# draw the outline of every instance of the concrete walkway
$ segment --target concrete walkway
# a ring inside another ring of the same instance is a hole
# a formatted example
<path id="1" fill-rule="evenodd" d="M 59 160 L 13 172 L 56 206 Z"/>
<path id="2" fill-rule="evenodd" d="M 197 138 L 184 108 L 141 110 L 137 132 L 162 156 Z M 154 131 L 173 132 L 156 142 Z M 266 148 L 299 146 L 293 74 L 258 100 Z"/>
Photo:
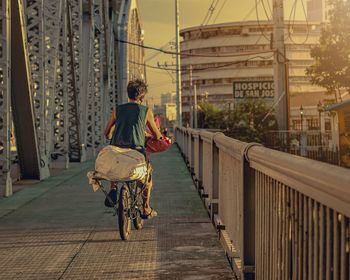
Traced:
<path id="1" fill-rule="evenodd" d="M 190 176 L 175 145 L 169 152 L 153 156 L 155 187 L 153 194 L 153 205 L 160 216 L 147 222 L 141 231 L 133 231 L 131 241 L 125 242 L 120 240 L 116 218 L 103 204 L 104 196 L 102 192 L 93 193 L 87 182 L 86 172 L 94 166 L 92 162 L 81 164 L 43 182 L 31 185 L 10 198 L 0 200 L 0 279 L 36 279 L 158 279 L 233 279 L 223 250 L 217 240 L 214 229 L 194 188 Z"/>

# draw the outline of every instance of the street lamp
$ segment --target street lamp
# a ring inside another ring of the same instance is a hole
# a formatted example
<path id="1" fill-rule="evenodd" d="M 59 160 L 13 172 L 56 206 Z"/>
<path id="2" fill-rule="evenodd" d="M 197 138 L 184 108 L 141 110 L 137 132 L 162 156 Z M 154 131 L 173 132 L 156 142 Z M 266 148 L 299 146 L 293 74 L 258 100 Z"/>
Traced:
<path id="1" fill-rule="evenodd" d="M 317 110 L 319 114 L 319 129 L 321 132 L 321 114 L 324 110 L 322 103 L 319 101 L 317 105 Z"/>
<path id="2" fill-rule="evenodd" d="M 301 126 L 300 125 L 301 132 L 303 129 L 303 118 L 304 114 L 303 107 L 301 104 L 300 109 Z"/>
<path id="3" fill-rule="evenodd" d="M 300 155 L 302 156 L 306 156 L 307 154 L 307 135 L 304 131 L 303 127 L 304 110 L 302 104 L 300 107 L 301 129 L 300 144 Z"/>
<path id="4" fill-rule="evenodd" d="M 321 158 L 323 154 L 322 151 L 323 142 L 322 139 L 321 122 L 321 114 L 324 110 L 322 103 L 319 101 L 317 105 L 317 109 L 319 114 L 319 140 L 321 156 Z"/>

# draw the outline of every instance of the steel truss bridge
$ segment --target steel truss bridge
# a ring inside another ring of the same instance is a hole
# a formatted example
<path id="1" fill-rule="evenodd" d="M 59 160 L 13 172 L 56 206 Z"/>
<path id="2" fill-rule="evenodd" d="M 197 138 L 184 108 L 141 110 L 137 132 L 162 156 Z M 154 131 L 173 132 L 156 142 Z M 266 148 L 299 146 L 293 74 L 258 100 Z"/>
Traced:
<path id="1" fill-rule="evenodd" d="M 0 7 L 0 154 L 1 192 L 6 196 L 12 195 L 12 183 L 11 172 L 14 168 L 13 163 L 18 162 L 21 178 L 42 180 L 50 176 L 49 168 L 62 167 L 68 168 L 70 162 L 81 162 L 95 155 L 97 149 L 104 144 L 103 131 L 105 123 L 116 103 L 125 101 L 125 85 L 129 78 L 144 77 L 144 69 L 137 65 L 142 64 L 144 55 L 143 50 L 134 46 L 118 43 L 117 38 L 139 44 L 143 43 L 143 35 L 140 24 L 135 0 L 1 0 Z M 128 61 L 139 62 L 132 64 Z"/>

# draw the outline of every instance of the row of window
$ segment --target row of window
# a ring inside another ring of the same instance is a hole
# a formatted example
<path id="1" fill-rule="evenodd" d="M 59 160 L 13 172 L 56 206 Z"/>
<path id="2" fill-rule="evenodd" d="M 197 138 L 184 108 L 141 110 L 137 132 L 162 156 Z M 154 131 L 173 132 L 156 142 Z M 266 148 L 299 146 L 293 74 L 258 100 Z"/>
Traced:
<path id="1" fill-rule="evenodd" d="M 219 68 L 217 69 L 229 67 L 230 68 L 253 67 L 259 67 L 272 66 L 273 64 L 273 60 L 272 59 L 268 60 L 253 60 L 249 61 L 233 62 L 235 61 L 229 62 L 204 63 L 192 65 L 192 69 L 193 71 L 200 70 L 209 70 L 217 68 Z M 300 68 L 305 68 L 311 65 L 312 64 L 312 60 L 294 60 L 296 61 L 291 61 L 289 65 L 291 69 L 299 67 Z M 182 65 L 181 70 L 185 72 L 189 70 L 189 65 Z"/>
<path id="2" fill-rule="evenodd" d="M 235 27 L 229 28 L 227 27 L 208 30 L 196 30 L 190 31 L 183 33 L 184 41 L 188 40 L 207 39 L 211 37 L 239 36 L 258 33 L 259 34 L 263 32 L 266 34 L 273 33 L 273 25 L 264 26 L 257 26 L 246 28 L 248 27 Z M 315 26 L 294 26 L 290 29 L 294 33 L 306 34 L 308 32 L 308 28 L 313 30 L 316 29 Z M 286 24 L 286 28 L 290 28 L 287 26 Z"/>
<path id="3" fill-rule="evenodd" d="M 223 46 L 211 47 L 196 49 L 192 49 L 188 51 L 189 53 L 194 54 L 213 54 L 218 53 L 222 54 L 227 53 L 235 53 L 251 51 L 256 51 L 269 50 L 271 46 L 267 45 L 240 45 L 236 46 Z"/>
<path id="4" fill-rule="evenodd" d="M 269 44 L 265 44 L 263 45 L 244 45 L 226 46 L 204 47 L 205 48 L 191 49 L 185 52 L 187 52 L 191 54 L 221 54 L 238 53 L 245 52 L 262 51 L 266 51 L 271 50 L 271 48 Z M 310 52 L 310 51 L 314 45 L 310 44 L 306 45 L 286 45 L 286 52 L 291 51 L 289 52 L 295 51 Z"/>
<path id="5" fill-rule="evenodd" d="M 260 81 L 273 80 L 273 77 L 249 77 L 245 78 L 227 78 L 207 79 L 200 79 L 195 81 L 196 85 L 199 86 L 204 85 L 202 86 L 221 85 L 230 85 L 235 81 L 250 81 L 254 78 L 254 81 Z M 295 76 L 293 77 L 289 77 L 289 82 L 292 83 L 298 83 L 309 84 L 310 82 L 310 78 L 306 76 Z M 182 81 L 182 86 L 184 90 L 189 90 L 190 82 L 188 81 Z"/>
<path id="6" fill-rule="evenodd" d="M 304 125 L 303 129 L 308 130 L 320 130 L 320 122 L 318 118 L 308 118 L 310 119 L 306 119 L 306 124 L 304 121 Z M 292 130 L 301 130 L 301 119 L 294 119 L 296 120 L 292 120 Z M 331 129 L 331 123 L 330 119 L 325 119 L 325 129 L 326 131 L 330 131 Z"/>
<path id="7" fill-rule="evenodd" d="M 213 69 L 218 68 L 218 69 L 228 67 L 232 68 L 251 67 L 259 67 L 270 66 L 274 63 L 273 62 L 272 60 L 251 60 L 253 61 L 236 62 L 238 63 L 233 62 L 229 62 L 211 63 L 206 63 L 193 65 L 192 68 L 193 71 L 200 70 L 207 70 L 207 67 L 210 72 L 211 68 Z M 184 65 L 181 67 L 182 71 L 188 71 L 189 67 L 188 65 Z"/>

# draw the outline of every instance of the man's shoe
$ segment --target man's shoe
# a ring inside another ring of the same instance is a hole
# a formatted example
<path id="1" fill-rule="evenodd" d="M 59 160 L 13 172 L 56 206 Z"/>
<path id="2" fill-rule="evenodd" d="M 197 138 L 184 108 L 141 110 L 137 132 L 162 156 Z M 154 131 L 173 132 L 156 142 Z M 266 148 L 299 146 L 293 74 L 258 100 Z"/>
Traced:
<path id="1" fill-rule="evenodd" d="M 113 208 L 116 204 L 117 200 L 117 190 L 116 188 L 112 188 L 108 194 L 108 197 L 105 198 L 104 205 L 107 207 Z M 108 198 L 109 196 L 110 200 Z M 113 202 L 113 204 L 110 203 Z"/>
<path id="2" fill-rule="evenodd" d="M 141 215 L 141 218 L 144 219 L 151 219 L 157 216 L 158 215 L 156 211 L 152 208 L 151 207 L 151 211 L 149 213 L 145 214 L 145 213 Z"/>

